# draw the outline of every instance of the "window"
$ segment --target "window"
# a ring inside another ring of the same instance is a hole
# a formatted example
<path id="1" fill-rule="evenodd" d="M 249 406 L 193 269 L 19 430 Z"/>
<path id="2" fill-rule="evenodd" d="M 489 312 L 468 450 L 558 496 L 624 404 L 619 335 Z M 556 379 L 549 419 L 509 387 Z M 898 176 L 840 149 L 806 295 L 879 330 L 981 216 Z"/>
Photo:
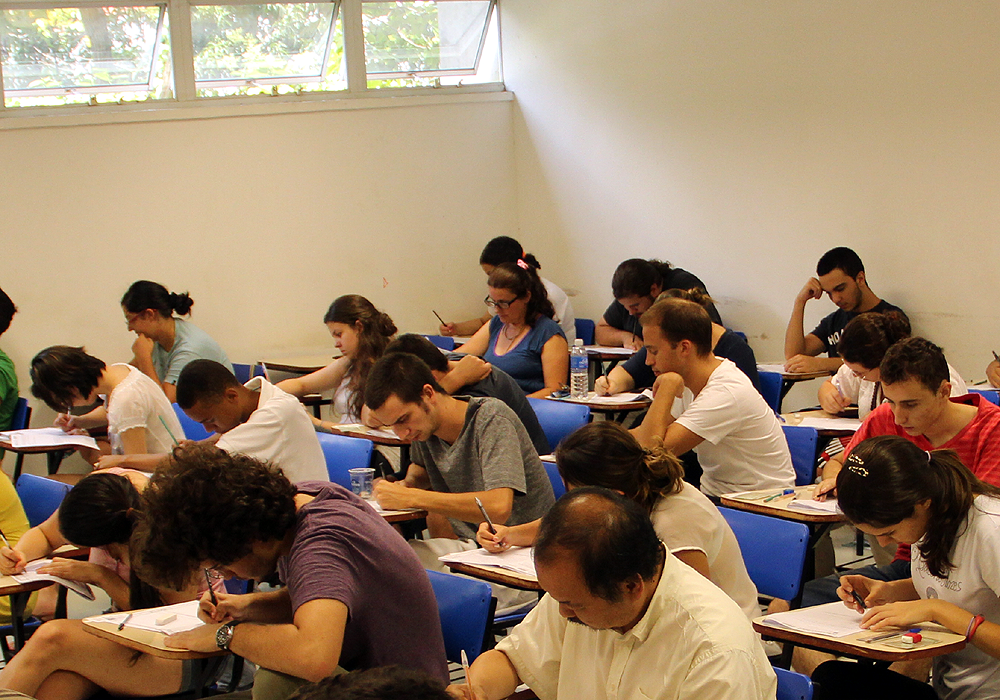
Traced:
<path id="1" fill-rule="evenodd" d="M 4 108 L 78 104 L 95 105 L 153 100 L 182 102 L 239 96 L 317 93 L 368 93 L 389 88 L 456 86 L 500 82 L 499 39 L 496 0 L 322 0 L 266 3 L 259 0 L 162 0 L 143 5 L 133 0 L 116 5 L 116 0 L 0 0 L 0 86 Z"/>

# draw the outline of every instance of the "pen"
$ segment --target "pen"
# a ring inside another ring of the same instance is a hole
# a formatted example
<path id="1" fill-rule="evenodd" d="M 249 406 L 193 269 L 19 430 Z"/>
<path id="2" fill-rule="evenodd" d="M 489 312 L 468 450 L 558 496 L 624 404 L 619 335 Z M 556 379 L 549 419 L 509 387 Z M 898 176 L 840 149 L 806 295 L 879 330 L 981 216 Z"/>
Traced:
<path id="1" fill-rule="evenodd" d="M 442 325 L 445 326 L 447 325 L 445 321 L 443 319 L 436 311 L 432 309 L 432 313 L 436 316 Z"/>
<path id="2" fill-rule="evenodd" d="M 132 613 L 128 613 L 126 616 L 118 626 L 118 631 L 122 631 L 127 623 L 132 617 L 133 615 Z"/>
<path id="3" fill-rule="evenodd" d="M 206 568 L 204 572 L 210 595 L 211 600 L 214 605 L 218 605 L 218 601 L 214 591 L 208 569 Z"/>
<path id="4" fill-rule="evenodd" d="M 161 423 L 167 432 L 169 436 L 173 442 L 175 446 L 180 444 L 177 440 L 161 415 L 158 416 Z"/>
<path id="5" fill-rule="evenodd" d="M 0 531 L 0 539 L 3 543 L 8 549 L 12 549 L 7 539 L 3 533 L 4 532 Z"/>
<path id="6" fill-rule="evenodd" d="M 996 361 L 1000 362 L 1000 355 L 998 355 L 996 351 L 991 351 Z"/>
<path id="7" fill-rule="evenodd" d="M 867 610 L 867 606 L 865 605 L 864 600 L 860 597 L 856 591 L 852 590 L 851 594 L 854 600 L 857 604 L 862 610 Z"/>
<path id="8" fill-rule="evenodd" d="M 794 495 L 795 491 L 793 488 L 787 488 L 782 491 L 766 498 L 762 501 L 766 503 L 772 500 L 785 496 L 790 495 Z"/>
<path id="9" fill-rule="evenodd" d="M 869 642 L 873 642 L 882 641 L 902 634 L 902 632 L 898 631 L 891 632 L 866 638 L 860 638 L 859 641 Z"/>
<path id="10" fill-rule="evenodd" d="M 489 531 L 495 535 L 496 531 L 494 526 L 490 518 L 481 501 L 478 497 L 475 497 L 475 501 L 482 515 L 488 526 Z"/>
<path id="11" fill-rule="evenodd" d="M 465 675 L 466 683 L 471 690 L 471 681 L 469 675 L 469 666 L 468 657 L 465 649 L 461 649 L 461 662 L 463 669 Z"/>

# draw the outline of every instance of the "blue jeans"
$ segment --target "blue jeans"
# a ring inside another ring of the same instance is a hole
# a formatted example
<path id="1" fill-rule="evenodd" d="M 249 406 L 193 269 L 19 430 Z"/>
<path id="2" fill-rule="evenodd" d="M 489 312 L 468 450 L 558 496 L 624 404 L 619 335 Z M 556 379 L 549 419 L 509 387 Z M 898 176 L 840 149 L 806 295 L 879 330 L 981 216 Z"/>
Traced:
<path id="1" fill-rule="evenodd" d="M 868 566 L 839 575 L 835 574 L 810 581 L 805 584 L 802 600 L 801 607 L 808 607 L 840 600 L 836 592 L 840 584 L 839 580 L 841 575 L 859 575 L 880 581 L 892 581 L 905 579 L 910 577 L 910 561 L 895 560 L 885 567 Z"/>

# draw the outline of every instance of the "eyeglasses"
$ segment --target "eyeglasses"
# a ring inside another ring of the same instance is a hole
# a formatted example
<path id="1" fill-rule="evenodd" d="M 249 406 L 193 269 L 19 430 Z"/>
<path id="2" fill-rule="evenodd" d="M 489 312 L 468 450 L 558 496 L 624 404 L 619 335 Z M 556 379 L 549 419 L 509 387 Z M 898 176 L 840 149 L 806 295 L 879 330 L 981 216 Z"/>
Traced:
<path id="1" fill-rule="evenodd" d="M 517 301 L 520 297 L 515 297 L 514 299 L 507 301 L 499 300 L 495 300 L 488 296 L 484 299 L 484 303 L 489 307 L 503 310 L 507 310 L 511 305 Z"/>
<path id="2" fill-rule="evenodd" d="M 858 372 L 850 368 L 849 368 L 853 375 L 857 378 L 866 381 L 873 381 L 866 376 L 875 370 L 866 370 L 863 372 Z"/>

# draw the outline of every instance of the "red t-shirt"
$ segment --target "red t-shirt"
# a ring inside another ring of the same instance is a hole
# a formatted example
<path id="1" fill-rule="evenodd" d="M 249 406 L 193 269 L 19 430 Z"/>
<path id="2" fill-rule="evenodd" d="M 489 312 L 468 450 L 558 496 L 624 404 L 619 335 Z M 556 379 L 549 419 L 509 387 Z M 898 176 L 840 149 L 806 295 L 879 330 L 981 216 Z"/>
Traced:
<path id="1" fill-rule="evenodd" d="M 860 442 L 871 437 L 883 435 L 902 436 L 924 450 L 945 449 L 954 450 L 962 462 L 981 480 L 1000 487 L 1000 408 L 988 401 L 978 394 L 971 393 L 966 395 L 949 398 L 953 402 L 977 407 L 977 412 L 972 421 L 949 441 L 937 447 L 933 446 L 924 435 L 911 436 L 895 423 L 894 415 L 889 404 L 885 403 L 879 406 L 866 417 L 861 427 L 855 434 L 844 453 L 845 458 Z M 900 545 L 896 555 L 897 559 L 910 560 L 909 545 Z"/>

